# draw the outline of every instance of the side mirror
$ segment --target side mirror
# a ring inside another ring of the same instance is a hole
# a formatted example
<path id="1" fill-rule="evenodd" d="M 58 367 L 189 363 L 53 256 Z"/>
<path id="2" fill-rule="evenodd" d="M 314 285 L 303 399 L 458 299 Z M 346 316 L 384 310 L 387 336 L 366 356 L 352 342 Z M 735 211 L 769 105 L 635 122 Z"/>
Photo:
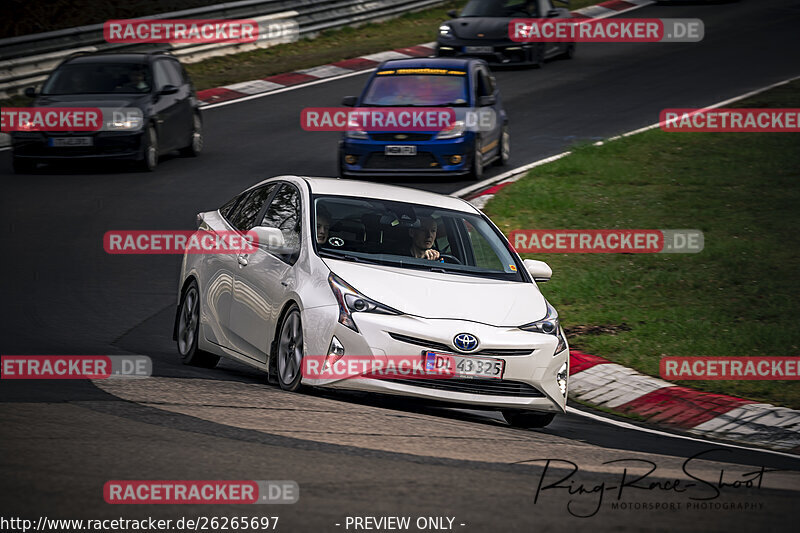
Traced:
<path id="1" fill-rule="evenodd" d="M 34 98 L 36 95 L 36 89 L 33 87 L 29 87 L 24 90 L 24 95 L 27 97 Z"/>
<path id="2" fill-rule="evenodd" d="M 533 279 L 537 282 L 545 282 L 550 280 L 552 276 L 552 270 L 545 262 L 537 260 L 526 259 L 522 262 Z"/>
<path id="3" fill-rule="evenodd" d="M 178 87 L 169 84 L 162 87 L 158 94 L 161 95 L 168 95 L 175 94 L 179 91 Z"/>
<path id="4" fill-rule="evenodd" d="M 452 10 L 448 10 L 446 14 L 450 17 L 453 18 L 458 18 L 458 11 L 455 9 L 450 9 Z"/>
<path id="5" fill-rule="evenodd" d="M 273 252 L 276 253 L 284 253 L 285 246 L 285 242 L 283 234 L 280 229 L 272 227 L 256 226 L 250 230 L 255 233 L 258 240 L 258 246 Z"/>
<path id="6" fill-rule="evenodd" d="M 554 1 L 562 4 L 566 6 L 569 6 L 570 4 L 570 0 L 554 0 Z"/>
<path id="7" fill-rule="evenodd" d="M 345 96 L 342 101 L 342 105 L 344 106 L 351 107 L 355 107 L 357 103 L 357 97 L 355 96 Z"/>
<path id="8" fill-rule="evenodd" d="M 557 9 L 552 9 L 547 12 L 547 17 L 552 18 L 558 17 L 560 15 L 560 11 Z"/>
<path id="9" fill-rule="evenodd" d="M 483 107 L 492 106 L 496 104 L 496 97 L 493 95 L 487 95 L 485 96 L 480 96 L 478 99 L 478 107 Z"/>

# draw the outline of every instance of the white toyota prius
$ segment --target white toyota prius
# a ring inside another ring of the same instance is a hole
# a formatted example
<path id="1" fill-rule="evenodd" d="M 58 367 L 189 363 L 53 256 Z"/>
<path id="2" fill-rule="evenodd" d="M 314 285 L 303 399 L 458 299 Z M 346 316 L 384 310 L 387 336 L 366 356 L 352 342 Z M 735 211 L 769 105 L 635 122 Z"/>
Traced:
<path id="1" fill-rule="evenodd" d="M 303 386 L 318 386 L 398 395 L 466 407 L 500 410 L 510 424 L 522 427 L 543 427 L 566 408 L 569 350 L 557 313 L 536 285 L 551 278 L 551 269 L 541 261 L 521 260 L 498 228 L 480 211 L 464 200 L 400 187 L 331 178 L 280 176 L 260 182 L 215 210 L 198 214 L 199 231 L 218 235 L 249 232 L 259 244 L 239 253 L 187 253 L 183 257 L 174 334 L 183 363 L 212 368 L 224 356 L 263 370 L 284 389 L 292 392 Z M 422 362 L 411 374 L 363 372 L 315 374 L 307 370 L 312 359 L 331 371 L 353 358 L 385 363 L 395 356 Z M 445 374 L 419 375 L 442 365 L 450 370 Z"/>

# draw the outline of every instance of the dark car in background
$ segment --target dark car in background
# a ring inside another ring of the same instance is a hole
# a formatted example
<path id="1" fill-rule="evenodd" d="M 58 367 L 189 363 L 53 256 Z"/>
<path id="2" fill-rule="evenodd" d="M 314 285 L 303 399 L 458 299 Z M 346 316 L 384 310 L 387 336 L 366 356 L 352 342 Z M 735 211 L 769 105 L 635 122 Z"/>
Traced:
<path id="1" fill-rule="evenodd" d="M 203 130 L 200 104 L 189 76 L 176 58 L 164 52 L 144 53 L 79 53 L 64 60 L 49 76 L 38 93 L 32 88 L 26 89 L 26 95 L 34 98 L 31 108 L 90 108 L 135 110 L 139 118 L 109 120 L 103 116 L 104 128 L 98 131 L 12 131 L 13 166 L 17 173 L 34 171 L 39 163 L 51 163 L 68 160 L 107 159 L 132 161 L 141 171 L 155 170 L 160 155 L 175 149 L 188 156 L 197 156 L 203 148 Z"/>
<path id="2" fill-rule="evenodd" d="M 343 105 L 361 108 L 438 107 L 453 109 L 456 119 L 449 127 L 437 132 L 399 131 L 346 131 L 339 144 L 339 175 L 345 177 L 418 176 L 430 177 L 445 176 L 466 176 L 477 181 L 482 178 L 484 166 L 492 163 L 503 165 L 508 161 L 510 154 L 510 138 L 507 113 L 503 106 L 499 90 L 487 64 L 480 59 L 467 59 L 426 58 L 391 60 L 382 63 L 370 77 L 361 95 L 344 97 Z M 484 129 L 470 127 L 467 113 L 483 114 L 492 118 Z"/>
<path id="3" fill-rule="evenodd" d="M 559 57 L 569 59 L 575 54 L 575 43 L 554 42 L 550 43 L 525 43 L 512 41 L 509 36 L 508 26 L 512 19 L 525 18 L 554 18 L 572 19 L 572 15 L 567 8 L 555 8 L 550 0 L 469 0 L 460 13 L 455 10 L 448 12 L 452 19 L 441 24 L 437 41 L 436 52 L 438 57 L 474 57 L 484 59 L 492 66 L 509 65 L 525 65 L 541 67 L 546 60 Z M 568 5 L 568 0 L 560 3 Z"/>

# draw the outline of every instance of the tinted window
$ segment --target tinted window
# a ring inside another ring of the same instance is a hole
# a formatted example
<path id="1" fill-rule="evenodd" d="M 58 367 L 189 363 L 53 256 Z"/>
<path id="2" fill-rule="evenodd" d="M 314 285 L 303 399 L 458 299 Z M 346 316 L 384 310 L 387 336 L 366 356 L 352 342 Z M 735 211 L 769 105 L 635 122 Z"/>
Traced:
<path id="1" fill-rule="evenodd" d="M 275 185 L 274 183 L 269 185 L 260 187 L 252 191 L 239 203 L 230 219 L 230 223 L 237 229 L 241 231 L 247 231 L 255 226 L 256 218 L 267 200 Z"/>
<path id="2" fill-rule="evenodd" d="M 259 225 L 281 229 L 285 246 L 288 250 L 287 255 L 290 256 L 299 251 L 301 240 L 301 219 L 300 196 L 299 192 L 293 185 L 283 184 L 275 195 Z"/>
<path id="3" fill-rule="evenodd" d="M 157 90 L 161 90 L 165 85 L 172 84 L 170 80 L 170 76 L 168 72 L 164 61 L 157 61 L 154 65 L 154 71 L 155 83 Z"/>
<path id="4" fill-rule="evenodd" d="M 232 211 L 235 206 L 241 195 L 240 195 L 233 198 L 221 207 L 218 209 L 224 218 L 230 220 L 230 216 Z"/>
<path id="5" fill-rule="evenodd" d="M 177 87 L 183 86 L 184 82 L 182 72 L 180 64 L 176 61 L 172 60 L 162 60 L 166 67 L 169 83 Z"/>
<path id="6" fill-rule="evenodd" d="M 535 0 L 470 0 L 463 9 L 460 16 L 465 17 L 516 17 L 537 16 L 538 10 Z"/>

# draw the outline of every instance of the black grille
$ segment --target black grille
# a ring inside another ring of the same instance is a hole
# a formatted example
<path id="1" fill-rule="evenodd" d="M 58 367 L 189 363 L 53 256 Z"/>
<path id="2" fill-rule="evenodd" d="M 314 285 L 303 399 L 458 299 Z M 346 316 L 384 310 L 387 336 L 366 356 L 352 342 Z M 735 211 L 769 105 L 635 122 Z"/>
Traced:
<path id="1" fill-rule="evenodd" d="M 493 379 L 434 378 L 430 379 L 384 379 L 384 381 L 424 388 L 437 390 L 485 395 L 523 397 L 544 397 L 543 393 L 527 383 L 507 380 Z"/>
<path id="2" fill-rule="evenodd" d="M 439 165 L 431 165 L 437 162 L 430 152 L 420 152 L 413 156 L 407 155 L 387 156 L 384 154 L 370 154 L 362 167 L 366 169 L 424 169 L 437 168 Z"/>
<path id="3" fill-rule="evenodd" d="M 403 342 L 420 346 L 432 350 L 443 351 L 451 353 L 454 352 L 460 352 L 443 343 L 422 339 L 412 337 L 400 334 L 390 332 L 389 335 L 396 340 Z M 500 356 L 523 356 L 528 355 L 535 349 L 531 348 L 511 349 L 502 349 L 489 348 L 469 353 L 469 355 Z"/>
<path id="4" fill-rule="evenodd" d="M 425 133 L 395 133 L 391 132 L 389 133 L 375 133 L 371 134 L 371 139 L 379 141 L 429 141 L 433 134 Z"/>

